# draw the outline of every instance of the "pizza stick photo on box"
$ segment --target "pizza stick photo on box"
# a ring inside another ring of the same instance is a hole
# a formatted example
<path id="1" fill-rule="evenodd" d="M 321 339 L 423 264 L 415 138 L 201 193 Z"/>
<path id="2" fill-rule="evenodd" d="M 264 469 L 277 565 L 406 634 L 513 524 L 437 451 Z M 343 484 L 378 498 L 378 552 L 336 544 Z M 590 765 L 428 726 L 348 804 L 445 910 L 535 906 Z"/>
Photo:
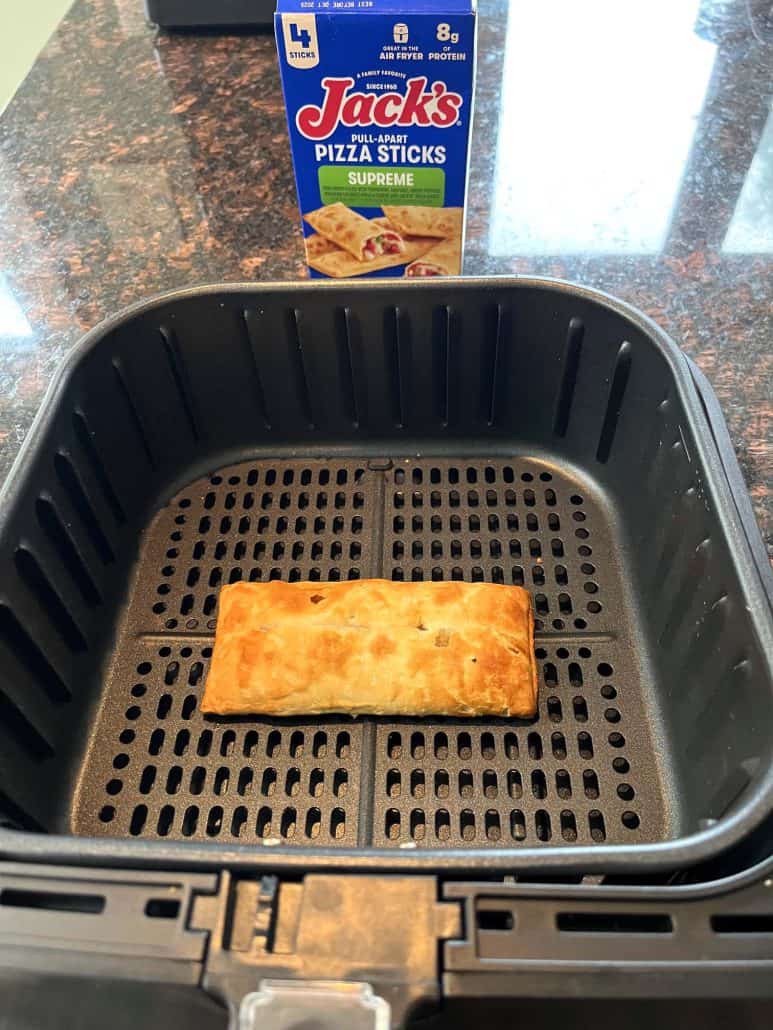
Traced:
<path id="1" fill-rule="evenodd" d="M 475 4 L 467 0 L 278 0 L 275 22 L 282 81 L 309 275 L 314 278 L 448 276 L 462 273 L 465 206 L 475 64 Z"/>

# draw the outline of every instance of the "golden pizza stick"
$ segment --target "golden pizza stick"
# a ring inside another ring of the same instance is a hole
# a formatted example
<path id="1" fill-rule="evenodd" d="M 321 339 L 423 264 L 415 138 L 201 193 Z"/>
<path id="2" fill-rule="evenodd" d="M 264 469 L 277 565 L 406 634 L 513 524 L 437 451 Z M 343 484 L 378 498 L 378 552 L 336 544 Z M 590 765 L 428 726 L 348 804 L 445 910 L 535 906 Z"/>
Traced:
<path id="1" fill-rule="evenodd" d="M 394 582 L 377 579 L 345 582 L 300 582 L 234 583 L 221 590 L 214 650 L 200 711 L 220 715 L 260 714 L 274 716 L 312 715 L 329 713 L 420 716 L 424 715 L 532 717 L 537 711 L 537 682 L 533 635 L 533 617 L 529 594 L 520 587 L 484 583 L 442 582 Z"/>
<path id="2" fill-rule="evenodd" d="M 459 207 L 442 208 L 421 206 L 393 206 L 385 205 L 382 209 L 392 227 L 404 235 L 422 236 L 442 239 L 456 236 L 461 239 L 463 209 Z"/>
<path id="3" fill-rule="evenodd" d="M 405 271 L 405 277 L 414 278 L 459 275 L 461 268 L 461 238 L 457 237 L 440 241 L 416 260 L 409 264 Z"/>
<path id="4" fill-rule="evenodd" d="M 316 234 L 306 237 L 305 241 L 308 265 L 327 276 L 337 278 L 356 276 L 370 273 L 381 269 L 393 267 L 411 262 L 420 257 L 435 244 L 436 240 L 429 238 L 407 236 L 403 238 L 404 250 L 398 254 L 385 254 L 370 261 L 360 261 L 352 255 L 321 235 Z M 386 218 L 370 219 L 372 227 L 378 231 L 391 228 Z"/>
<path id="5" fill-rule="evenodd" d="M 402 253 L 405 248 L 404 241 L 398 232 L 391 228 L 373 225 L 371 221 L 341 203 L 334 203 L 304 215 L 305 219 L 318 234 L 347 251 L 360 261 L 373 261 L 381 256 Z"/>

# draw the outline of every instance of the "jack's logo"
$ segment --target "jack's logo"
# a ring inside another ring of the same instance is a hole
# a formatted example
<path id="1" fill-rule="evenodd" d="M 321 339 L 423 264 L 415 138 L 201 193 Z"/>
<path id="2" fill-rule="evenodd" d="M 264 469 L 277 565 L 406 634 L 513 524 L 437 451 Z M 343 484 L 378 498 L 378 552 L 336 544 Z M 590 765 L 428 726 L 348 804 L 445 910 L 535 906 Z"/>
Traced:
<path id="1" fill-rule="evenodd" d="M 428 78 L 422 76 L 408 80 L 405 93 L 392 92 L 376 93 L 350 92 L 355 83 L 353 78 L 324 78 L 321 83 L 324 93 L 321 106 L 311 104 L 301 107 L 296 114 L 296 126 L 304 137 L 315 141 L 327 139 L 339 125 L 350 127 L 365 127 L 374 125 L 386 128 L 397 125 L 403 127 L 415 125 L 442 128 L 449 128 L 457 123 L 464 98 L 459 94 L 448 90 L 445 83 L 436 80 L 428 90 Z"/>

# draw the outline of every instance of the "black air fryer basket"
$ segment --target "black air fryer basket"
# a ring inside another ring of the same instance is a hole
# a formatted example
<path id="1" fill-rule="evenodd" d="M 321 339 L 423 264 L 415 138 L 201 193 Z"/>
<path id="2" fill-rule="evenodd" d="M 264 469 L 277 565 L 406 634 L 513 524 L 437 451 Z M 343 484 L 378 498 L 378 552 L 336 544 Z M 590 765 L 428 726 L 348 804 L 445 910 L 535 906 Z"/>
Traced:
<path id="1" fill-rule="evenodd" d="M 773 636 L 760 541 L 748 538 L 748 500 L 730 484 L 687 360 L 657 328 L 633 310 L 597 293 L 546 280 L 467 280 L 426 283 L 277 285 L 190 289 L 135 307 L 95 330 L 70 354 L 5 488 L 0 513 L 0 808 L 9 827 L 0 832 L 0 850 L 6 857 L 130 864 L 166 862 L 282 868 L 655 870 L 705 859 L 736 843 L 767 814 L 773 783 Z M 535 720 L 203 718 L 198 709 L 211 651 L 219 587 L 236 581 L 361 579 L 482 580 L 527 586 L 536 610 L 541 703 Z"/>

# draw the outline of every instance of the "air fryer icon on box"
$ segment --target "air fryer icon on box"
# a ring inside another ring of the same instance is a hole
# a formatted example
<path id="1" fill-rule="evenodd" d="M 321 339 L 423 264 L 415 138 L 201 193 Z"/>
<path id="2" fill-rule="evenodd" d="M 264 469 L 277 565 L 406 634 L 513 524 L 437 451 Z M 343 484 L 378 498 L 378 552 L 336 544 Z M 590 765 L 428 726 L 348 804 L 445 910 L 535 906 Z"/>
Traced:
<path id="1" fill-rule="evenodd" d="M 445 0 L 437 5 L 415 0 L 348 0 L 331 9 L 329 0 L 279 0 L 276 18 L 277 42 L 309 269 L 311 277 L 384 276 L 424 277 L 460 274 L 462 257 L 466 184 L 474 76 L 475 12 L 472 0 Z"/>

